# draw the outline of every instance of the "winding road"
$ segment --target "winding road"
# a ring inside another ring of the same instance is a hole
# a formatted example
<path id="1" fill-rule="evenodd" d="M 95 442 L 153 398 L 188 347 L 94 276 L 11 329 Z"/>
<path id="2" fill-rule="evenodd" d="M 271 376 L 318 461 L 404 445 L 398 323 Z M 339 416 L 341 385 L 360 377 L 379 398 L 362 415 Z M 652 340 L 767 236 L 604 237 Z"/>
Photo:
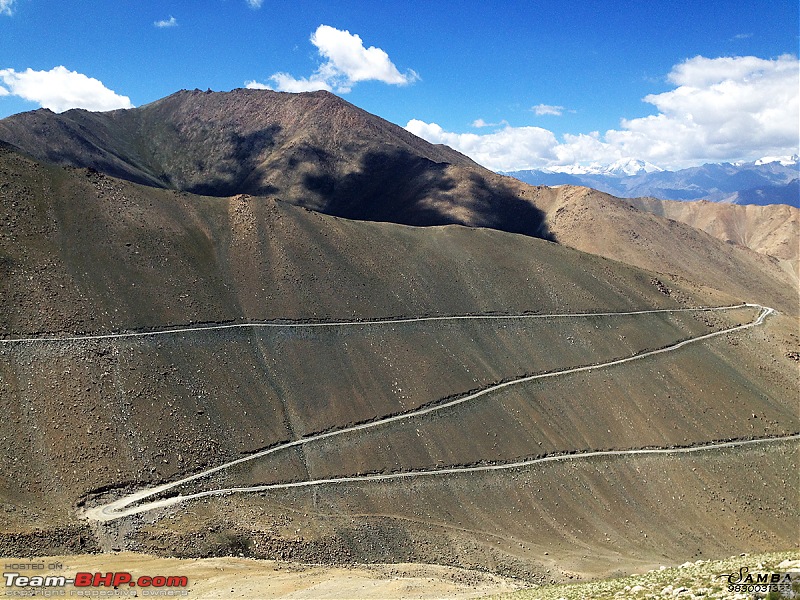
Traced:
<path id="1" fill-rule="evenodd" d="M 261 323 L 217 325 L 177 328 L 161 331 L 108 334 L 62 338 L 26 338 L 0 341 L 6 343 L 21 343 L 71 341 L 148 336 L 248 327 L 304 327 L 357 326 L 451 320 L 484 319 L 574 318 L 594 316 L 613 316 L 676 312 L 725 311 L 747 307 L 759 309 L 758 317 L 748 323 L 688 339 L 666 347 L 599 364 L 565 369 L 514 379 L 444 403 L 377 420 L 294 440 L 212 468 L 175 481 L 138 491 L 111 502 L 86 509 L 82 516 L 86 519 L 98 521 L 109 521 L 203 497 L 353 482 L 383 481 L 406 478 L 438 476 L 461 473 L 512 469 L 542 463 L 602 456 L 665 454 L 676 454 L 775 442 L 779 440 L 800 439 L 800 434 L 776 438 L 721 442 L 682 448 L 654 448 L 607 451 L 590 451 L 576 454 L 556 455 L 505 464 L 447 468 L 422 471 L 356 476 L 273 484 L 251 487 L 217 489 L 140 503 L 148 498 L 239 464 L 260 458 L 285 449 L 352 432 L 365 430 L 443 410 L 464 403 L 505 388 L 536 380 L 602 369 L 677 350 L 690 344 L 761 325 L 774 309 L 756 304 L 744 304 L 732 306 L 594 313 L 539 315 L 476 315 L 445 317 L 424 317 L 383 320 L 318 323 Z"/>
<path id="2" fill-rule="evenodd" d="M 365 320 L 308 322 L 262 322 L 228 323 L 179 327 L 160 330 L 65 336 L 13 338 L 0 338 L 1 345 L 71 342 L 147 337 L 232 329 L 293 328 L 350 327 L 401 324 L 436 321 L 481 320 L 509 320 L 575 318 L 607 316 L 621 316 L 666 313 L 724 311 L 749 307 L 763 309 L 773 313 L 774 310 L 755 304 L 744 303 L 726 306 L 645 310 L 616 312 L 532 314 L 500 315 L 467 315 L 445 316 L 411 317 Z"/>
<path id="3" fill-rule="evenodd" d="M 128 505 L 169 488 L 176 484 L 168 484 L 133 494 L 116 501 L 89 509 L 84 512 L 83 518 L 99 521 L 109 521 L 159 508 L 167 507 L 194 499 L 238 493 L 253 493 L 285 489 L 348 483 L 385 481 L 420 477 L 449 475 L 480 472 L 507 470 L 539 464 L 599 457 L 649 455 L 668 455 L 694 453 L 720 449 L 772 443 L 791 440 L 800 440 L 800 433 L 786 436 L 724 442 L 677 448 L 650 448 L 619 450 L 591 451 L 569 454 L 554 455 L 509 463 L 490 465 L 455 467 L 431 470 L 352 476 L 263 485 L 259 486 L 217 489 L 158 500 L 132 507 Z"/>

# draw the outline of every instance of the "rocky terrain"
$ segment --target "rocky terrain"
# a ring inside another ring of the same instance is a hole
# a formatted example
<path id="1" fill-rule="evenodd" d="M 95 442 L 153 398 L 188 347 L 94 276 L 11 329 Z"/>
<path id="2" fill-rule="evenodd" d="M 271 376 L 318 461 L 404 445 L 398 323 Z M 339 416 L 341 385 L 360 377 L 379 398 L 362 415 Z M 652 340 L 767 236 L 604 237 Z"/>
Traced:
<path id="1" fill-rule="evenodd" d="M 653 198 L 638 198 L 628 200 L 633 206 L 656 215 L 666 217 L 692 226 L 728 243 L 745 247 L 779 259 L 787 270 L 796 274 L 800 273 L 800 244 L 796 243 L 800 236 L 800 209 L 785 205 L 771 205 L 767 206 L 720 204 L 705 201 L 688 203 L 684 202 L 658 200 Z"/>
<path id="2" fill-rule="evenodd" d="M 699 598 L 737 600 L 750 600 L 755 594 L 745 592 L 729 591 L 728 575 L 736 574 L 733 580 L 737 581 L 742 568 L 746 567 L 750 573 L 790 573 L 793 579 L 800 579 L 800 554 L 796 551 L 750 555 L 745 553 L 722 560 L 687 562 L 676 567 L 669 568 L 663 565 L 644 574 L 589 583 L 536 587 L 519 592 L 492 596 L 495 600 L 580 600 L 587 598 L 606 600 L 621 598 L 630 599 L 677 598 Z M 800 590 L 800 584 L 796 583 L 791 587 L 791 592 L 772 597 L 795 597 Z M 769 597 L 767 593 L 759 593 L 756 597 Z"/>
<path id="3" fill-rule="evenodd" d="M 187 578 L 187 586 L 168 590 L 177 595 L 185 591 L 189 597 L 210 600 L 224 598 L 237 598 L 247 600 L 264 600 L 302 598 L 324 598 L 332 600 L 351 600 L 355 598 L 382 600 L 409 598 L 424 600 L 478 598 L 523 588 L 524 582 L 483 572 L 428 564 L 378 564 L 354 566 L 343 565 L 334 567 L 287 561 L 268 561 L 237 557 L 220 557 L 200 559 L 166 558 L 130 552 L 121 552 L 99 555 L 75 555 L 41 556 L 31 560 L 15 561 L 11 564 L 32 564 L 43 567 L 36 573 L 45 576 L 69 576 L 79 572 L 130 572 L 134 577 L 164 573 Z M 61 566 L 50 570 L 48 565 Z M 88 590 L 99 592 L 113 590 Z"/>
<path id="4" fill-rule="evenodd" d="M 687 216 L 707 205 L 693 203 L 683 210 L 681 218 L 673 218 L 665 211 L 674 210 L 674 204 L 654 205 L 645 200 L 640 202 L 643 210 L 637 209 L 637 201 L 624 200 L 584 187 L 563 186 L 558 188 L 532 188 L 524 191 L 535 205 L 543 211 L 548 230 L 560 244 L 660 273 L 669 273 L 690 281 L 701 281 L 709 287 L 730 292 L 743 299 L 763 294 L 784 311 L 795 316 L 800 310 L 796 290 L 798 279 L 795 272 L 774 255 L 758 252 L 746 245 L 731 244 L 702 229 L 703 218 Z M 788 217 L 788 224 L 776 216 L 779 225 L 755 218 L 741 227 L 741 236 L 754 241 L 762 230 L 771 231 L 769 249 L 786 248 L 789 257 L 796 244 L 796 230 L 791 224 L 798 213 L 794 208 L 783 214 L 778 207 L 769 207 L 763 214 L 766 218 L 775 211 Z M 746 211 L 757 207 L 733 207 Z M 716 214 L 725 214 L 724 209 L 717 209 Z"/>
<path id="5" fill-rule="evenodd" d="M 449 147 L 430 144 L 403 129 L 366 112 L 327 92 L 294 94 L 242 89 L 224 93 L 182 91 L 138 109 L 94 113 L 76 109 L 58 115 L 44 109 L 0 119 L 0 138 L 41 160 L 88 168 L 145 185 L 212 196 L 254 195 L 275 198 L 328 214 L 360 220 L 385 221 L 413 225 L 459 224 L 490 227 L 547 238 L 538 210 L 515 195 L 511 178 L 506 182 Z"/>
<path id="6" fill-rule="evenodd" d="M 35 111 L 0 121 L 0 199 L 0 437 L 8 460 L 0 464 L 0 554 L 28 555 L 125 550 L 191 558 L 224 555 L 346 564 L 409 562 L 468 567 L 548 584 L 794 545 L 797 536 L 796 439 L 676 456 L 589 458 L 507 470 L 399 481 L 361 482 L 208 498 L 107 523 L 82 521 L 82 508 L 136 489 L 170 481 L 289 441 L 438 404 L 509 380 L 623 358 L 753 321 L 758 311 L 749 306 L 717 313 L 686 309 L 754 302 L 779 310 L 762 324 L 638 361 L 522 383 L 442 411 L 285 449 L 196 482 L 198 489 L 503 462 L 586 450 L 692 446 L 720 440 L 772 438 L 797 433 L 798 352 L 796 276 L 776 258 L 586 188 L 535 188 L 489 172 L 449 149 L 429 144 L 328 94 L 281 94 L 241 90 L 225 94 L 182 92 L 140 109 L 107 113 Z M 499 319 L 386 322 L 391 317 L 503 316 Z M 279 327 L 184 330 L 199 325 L 266 323 Z M 88 335 L 174 330 L 149 336 L 83 338 Z M 644 309 L 669 309 L 676 312 L 619 315 Z M 604 314 L 526 319 L 526 315 Z"/>

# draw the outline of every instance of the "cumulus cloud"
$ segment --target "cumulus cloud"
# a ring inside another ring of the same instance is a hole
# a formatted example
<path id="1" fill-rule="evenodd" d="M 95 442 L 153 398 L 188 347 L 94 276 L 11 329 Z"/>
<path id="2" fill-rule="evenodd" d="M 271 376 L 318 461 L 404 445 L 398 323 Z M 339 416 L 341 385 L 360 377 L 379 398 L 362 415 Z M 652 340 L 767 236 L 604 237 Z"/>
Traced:
<path id="1" fill-rule="evenodd" d="M 656 115 L 621 122 L 621 130 L 606 133 L 607 141 L 622 148 L 629 155 L 642 155 L 651 162 L 666 161 L 676 155 L 688 161 L 745 159 L 769 154 L 796 153 L 800 128 L 798 88 L 800 84 L 800 64 L 795 56 L 785 55 L 771 61 L 754 57 L 728 57 L 712 59 L 698 56 L 675 66 L 667 78 L 678 87 L 671 91 L 645 96 L 644 101 L 655 106 L 660 112 Z"/>
<path id="2" fill-rule="evenodd" d="M 321 24 L 311 36 L 310 40 L 324 61 L 311 76 L 298 78 L 283 72 L 273 74 L 270 78 L 276 90 L 291 92 L 325 90 L 346 93 L 350 91 L 355 83 L 363 81 L 378 81 L 392 85 L 407 85 L 419 79 L 418 75 L 412 70 L 402 73 L 394 65 L 385 51 L 374 46 L 366 47 L 359 35 Z M 249 83 L 271 88 L 267 84 L 256 82 Z"/>
<path id="3" fill-rule="evenodd" d="M 621 119 L 620 128 L 606 131 L 564 135 L 560 140 L 548 130 L 532 127 L 508 127 L 484 135 L 448 133 L 436 124 L 413 120 L 406 126 L 408 130 L 432 142 L 448 144 L 494 170 L 514 170 L 573 164 L 608 163 L 627 157 L 640 158 L 666 168 L 682 168 L 708 162 L 751 160 L 762 156 L 795 154 L 800 143 L 800 104 L 798 90 L 800 86 L 800 64 L 796 56 L 784 55 L 772 60 L 753 57 L 691 58 L 673 67 L 667 78 L 675 87 L 664 93 L 647 95 L 643 100 L 658 109 L 656 114 L 634 119 Z"/>
<path id="4" fill-rule="evenodd" d="M 559 106 L 543 104 L 539 104 L 530 108 L 536 115 L 540 116 L 545 115 L 560 116 L 563 114 L 564 108 L 563 106 Z"/>
<path id="5" fill-rule="evenodd" d="M 257 9 L 261 7 L 263 3 L 263 0 L 246 0 L 247 4 L 253 9 Z"/>
<path id="6" fill-rule="evenodd" d="M 16 0 L 0 0 L 0 15 L 5 15 L 9 16 L 13 15 L 13 6 Z"/>
<path id="7" fill-rule="evenodd" d="M 165 28 L 174 27 L 178 25 L 176 18 L 171 15 L 169 19 L 156 21 L 154 22 L 154 26 L 158 28 Z"/>
<path id="8" fill-rule="evenodd" d="M 320 25 L 311 37 L 311 42 L 327 60 L 320 68 L 320 72 L 325 78 L 335 80 L 341 77 L 349 84 L 361 81 L 374 80 L 395 85 L 406 85 L 418 79 L 417 74 L 413 71 L 402 74 L 391 61 L 387 53 L 382 49 L 372 46 L 366 49 L 360 36 L 325 25 Z"/>
<path id="9" fill-rule="evenodd" d="M 332 91 L 331 86 L 323 79 L 317 76 L 313 76 L 309 78 L 296 78 L 286 73 L 276 73 L 270 78 L 275 84 L 275 88 L 279 91 L 298 93 L 299 92 L 314 91 L 321 90 Z"/>
<path id="10" fill-rule="evenodd" d="M 407 130 L 416 135 L 433 143 L 445 144 L 454 148 L 469 156 L 479 163 L 496 170 L 513 170 L 523 168 L 534 168 L 525 162 L 532 158 L 537 164 L 554 161 L 556 157 L 553 153 L 553 149 L 558 143 L 554 134 L 546 129 L 535 127 L 513 127 L 507 126 L 495 132 L 484 134 L 447 132 L 436 123 L 426 123 L 420 120 L 410 120 L 406 126 Z"/>
<path id="11" fill-rule="evenodd" d="M 73 108 L 83 108 L 88 110 L 101 111 L 134 107 L 128 97 L 119 95 L 106 87 L 98 80 L 67 69 L 62 65 L 47 71 L 35 71 L 30 68 L 22 72 L 17 72 L 13 69 L 0 69 L 0 80 L 7 87 L 1 95 L 13 95 L 37 103 L 42 107 L 61 112 Z"/>

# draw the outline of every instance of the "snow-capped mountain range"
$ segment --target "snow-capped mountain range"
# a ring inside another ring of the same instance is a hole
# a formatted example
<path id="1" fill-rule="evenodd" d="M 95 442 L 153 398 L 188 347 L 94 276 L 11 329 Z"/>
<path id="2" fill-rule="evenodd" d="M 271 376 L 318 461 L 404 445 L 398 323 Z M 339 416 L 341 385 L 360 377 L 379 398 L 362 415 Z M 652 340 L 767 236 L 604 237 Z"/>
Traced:
<path id="1" fill-rule="evenodd" d="M 791 156 L 767 156 L 751 162 L 710 164 L 674 171 L 668 171 L 641 159 L 626 158 L 607 165 L 598 164 L 561 166 L 532 170 L 515 171 L 504 173 L 531 184 L 548 186 L 571 184 L 591 187 L 621 197 L 634 197 L 651 196 L 662 199 L 675 200 L 705 200 L 743 204 L 788 204 L 800 208 L 800 163 L 796 154 Z"/>
<path id="2" fill-rule="evenodd" d="M 643 173 L 659 172 L 664 170 L 659 167 L 641 159 L 629 158 L 624 158 L 607 165 L 603 165 L 598 163 L 593 163 L 587 166 L 579 165 L 557 166 L 541 170 L 553 173 L 562 173 L 576 175 L 597 175 L 622 176 L 631 176 Z"/>

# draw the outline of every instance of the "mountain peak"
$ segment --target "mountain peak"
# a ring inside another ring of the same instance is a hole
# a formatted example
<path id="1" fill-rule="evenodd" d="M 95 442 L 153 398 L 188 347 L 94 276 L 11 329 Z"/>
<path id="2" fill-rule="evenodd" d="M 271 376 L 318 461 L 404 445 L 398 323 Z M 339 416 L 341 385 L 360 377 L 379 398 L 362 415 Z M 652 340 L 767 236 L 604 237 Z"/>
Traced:
<path id="1" fill-rule="evenodd" d="M 664 170 L 662 168 L 641 159 L 631 158 L 624 158 L 616 161 L 610 165 L 605 169 L 605 174 L 616 174 L 628 176 L 637 175 L 643 173 L 659 172 Z"/>
<path id="2" fill-rule="evenodd" d="M 60 114 L 23 113 L 0 120 L 0 139 L 19 147 L 39 160 L 86 168 L 145 185 L 206 195 L 228 197 L 240 194 L 276 198 L 320 212 L 348 218 L 418 225 L 457 224 L 492 227 L 546 238 L 541 212 L 517 195 L 503 179 L 447 146 L 431 144 L 410 132 L 325 91 L 294 93 L 239 88 L 228 92 L 183 90 L 141 107 L 107 112 L 71 111 Z"/>
<path id="3" fill-rule="evenodd" d="M 477 167 L 473 161 L 448 148 L 429 144 L 404 129 L 367 112 L 327 91 L 292 93 L 240 88 L 228 92 L 182 90 L 140 107 L 99 113 L 76 109 L 60 114 L 38 111 L 19 114 L 0 120 L 0 138 L 28 151 L 38 159 L 95 169 L 121 178 L 148 185 L 211 195 L 233 195 L 237 193 L 271 195 L 279 188 L 276 179 L 294 172 L 307 186 L 331 177 L 360 171 L 364 160 L 377 155 L 403 152 L 427 161 Z"/>
<path id="4" fill-rule="evenodd" d="M 797 166 L 800 162 L 800 158 L 797 153 L 789 156 L 768 156 L 758 159 L 753 163 L 757 166 L 778 163 L 782 166 L 788 166 L 786 167 Z"/>
<path id="5" fill-rule="evenodd" d="M 663 171 L 663 169 L 644 160 L 630 157 L 626 157 L 609 164 L 593 163 L 589 165 L 582 165 L 578 164 L 570 165 L 549 167 L 543 170 L 547 172 L 568 174 L 573 175 L 598 175 L 622 177 Z"/>

